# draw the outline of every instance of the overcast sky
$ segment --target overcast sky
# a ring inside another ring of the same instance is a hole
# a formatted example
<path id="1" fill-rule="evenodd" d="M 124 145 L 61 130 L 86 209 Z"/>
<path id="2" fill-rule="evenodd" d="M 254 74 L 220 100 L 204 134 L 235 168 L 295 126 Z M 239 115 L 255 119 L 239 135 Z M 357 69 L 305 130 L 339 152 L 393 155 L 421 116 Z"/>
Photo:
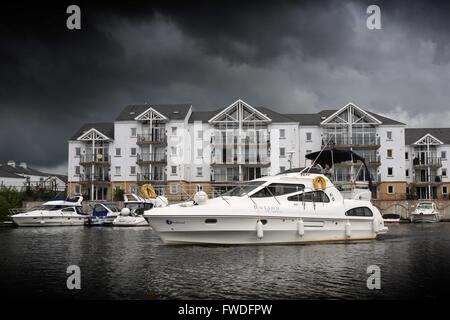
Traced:
<path id="1" fill-rule="evenodd" d="M 14 1 L 1 7 L 0 22 L 0 164 L 8 160 L 25 161 L 36 167 L 64 172 L 67 160 L 67 139 L 85 122 L 112 121 L 126 104 L 153 103 L 192 103 L 195 110 L 209 110 L 225 107 L 240 97 L 252 105 L 264 105 L 280 112 L 292 113 L 315 112 L 325 108 L 338 108 L 351 101 L 365 108 L 407 123 L 411 127 L 450 127 L 450 6 L 444 3 L 425 1 L 331 1 L 275 2 L 269 3 L 228 1 L 221 3 L 214 1 L 172 4 L 136 3 L 132 7 L 76 2 L 47 5 L 42 0 L 30 6 Z M 80 4 L 82 16 L 82 31 L 69 31 L 66 27 L 66 7 L 73 3 Z M 366 26 L 366 7 L 377 3 L 381 8 L 382 30 L 369 30 Z"/>

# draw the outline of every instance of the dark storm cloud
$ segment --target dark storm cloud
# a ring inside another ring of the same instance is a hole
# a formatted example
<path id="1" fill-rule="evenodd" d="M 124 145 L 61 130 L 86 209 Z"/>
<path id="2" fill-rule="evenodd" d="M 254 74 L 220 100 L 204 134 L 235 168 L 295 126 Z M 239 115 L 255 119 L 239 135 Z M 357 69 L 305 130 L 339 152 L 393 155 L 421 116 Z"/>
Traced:
<path id="1" fill-rule="evenodd" d="M 67 3 L 54 4 L 8 4 L 3 7 L 0 28 L 2 43 L 0 49 L 0 163 L 10 159 L 25 160 L 37 166 L 60 167 L 67 159 L 67 140 L 83 122 L 111 121 L 126 104 L 150 102 L 157 103 L 192 103 L 196 109 L 211 109 L 225 106 L 240 97 L 252 104 L 269 106 L 282 112 L 312 112 L 324 108 L 336 108 L 350 101 L 415 125 L 447 125 L 450 115 L 448 111 L 450 70 L 450 7 L 446 3 L 418 1 L 377 1 L 381 8 L 383 30 L 371 31 L 366 28 L 366 8 L 372 1 L 234 2 L 150 3 L 134 2 L 129 6 L 106 3 L 78 3 L 82 10 L 82 31 L 68 31 L 65 26 Z"/>

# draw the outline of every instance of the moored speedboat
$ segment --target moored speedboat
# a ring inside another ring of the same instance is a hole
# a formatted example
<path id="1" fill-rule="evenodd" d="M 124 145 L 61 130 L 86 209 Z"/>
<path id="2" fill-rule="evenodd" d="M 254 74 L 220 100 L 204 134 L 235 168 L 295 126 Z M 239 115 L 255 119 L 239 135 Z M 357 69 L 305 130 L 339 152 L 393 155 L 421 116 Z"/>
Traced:
<path id="1" fill-rule="evenodd" d="M 303 243 L 321 241 L 331 241 L 373 239 L 378 235 L 387 231 L 380 213 L 368 200 L 344 199 L 339 191 L 326 176 L 321 174 L 301 173 L 291 173 L 257 179 L 235 188 L 218 198 L 210 199 L 200 196 L 189 202 L 146 211 L 143 215 L 165 243 L 172 244 L 260 244 Z"/>
<path id="2" fill-rule="evenodd" d="M 21 226 L 72 226 L 83 225 L 88 216 L 82 212 L 82 206 L 83 196 L 78 196 L 73 198 L 69 198 L 64 200 L 55 200 L 49 201 L 39 206 L 29 209 L 24 212 L 12 215 L 11 218 L 16 225 Z"/>
<path id="3" fill-rule="evenodd" d="M 434 202 L 426 201 L 428 202 L 419 202 L 416 207 L 415 211 L 411 214 L 411 222 L 416 223 L 432 223 L 437 222 L 440 220 L 439 213 Z"/>
<path id="4" fill-rule="evenodd" d="M 399 224 L 400 222 L 400 218 L 401 218 L 399 214 L 391 213 L 386 213 L 388 214 L 383 214 L 383 218 L 384 224 Z"/>
<path id="5" fill-rule="evenodd" d="M 118 217 L 120 213 L 120 209 L 113 203 L 105 202 L 107 203 L 97 203 L 93 205 L 92 215 L 90 215 L 86 221 L 86 224 L 90 226 L 95 226 L 112 225 L 114 220 L 114 219 Z"/>

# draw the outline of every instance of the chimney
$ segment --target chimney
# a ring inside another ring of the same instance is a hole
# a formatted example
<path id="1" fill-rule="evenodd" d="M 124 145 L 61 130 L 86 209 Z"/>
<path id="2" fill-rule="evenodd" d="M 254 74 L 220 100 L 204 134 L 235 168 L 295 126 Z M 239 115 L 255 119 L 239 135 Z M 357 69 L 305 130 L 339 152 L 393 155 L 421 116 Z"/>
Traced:
<path id="1" fill-rule="evenodd" d="M 16 166 L 16 162 L 13 160 L 9 160 L 7 164 L 10 166 L 15 168 Z"/>
<path id="2" fill-rule="evenodd" d="M 27 163 L 26 162 L 22 162 L 18 165 L 21 167 L 25 169 L 27 169 Z"/>

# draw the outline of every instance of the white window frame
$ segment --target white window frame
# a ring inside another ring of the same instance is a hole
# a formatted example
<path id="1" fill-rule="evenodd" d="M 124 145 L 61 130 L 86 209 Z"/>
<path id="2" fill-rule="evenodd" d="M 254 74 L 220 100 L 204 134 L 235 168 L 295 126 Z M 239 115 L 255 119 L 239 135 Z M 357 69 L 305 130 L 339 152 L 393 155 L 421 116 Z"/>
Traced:
<path id="1" fill-rule="evenodd" d="M 115 157 L 121 157 L 121 148 L 116 147 L 115 150 Z"/>
<path id="2" fill-rule="evenodd" d="M 177 154 L 177 147 L 173 146 L 171 148 L 171 156 L 176 156 Z"/>
<path id="3" fill-rule="evenodd" d="M 281 139 L 285 139 L 286 137 L 285 132 L 286 134 L 286 130 L 284 129 L 280 129 L 279 132 L 280 133 L 279 138 Z"/>
<path id="4" fill-rule="evenodd" d="M 171 175 L 177 175 L 178 170 L 177 172 L 177 166 L 171 166 Z M 175 167 L 175 171 L 174 173 L 174 169 Z"/>
<path id="5" fill-rule="evenodd" d="M 312 142 L 312 132 L 306 132 L 306 142 Z M 308 136 L 309 134 L 309 138 L 308 140 Z"/>
<path id="6" fill-rule="evenodd" d="M 387 194 L 395 194 L 395 186 L 393 185 L 387 185 Z M 389 192 L 389 188 L 392 187 L 392 192 Z"/>
<path id="7" fill-rule="evenodd" d="M 387 131 L 386 134 L 386 140 L 388 141 L 392 141 L 393 139 L 393 132 L 391 131 Z"/>
<path id="8" fill-rule="evenodd" d="M 177 127 L 171 127 L 171 135 L 173 136 L 177 136 Z"/>
<path id="9" fill-rule="evenodd" d="M 441 170 L 442 174 L 443 177 L 447 177 L 447 169 L 446 168 L 442 168 Z M 445 175 L 444 173 L 445 171 Z"/>
<path id="10" fill-rule="evenodd" d="M 75 155 L 76 157 L 80 157 L 81 155 L 81 147 L 76 147 L 75 150 Z"/>
<path id="11" fill-rule="evenodd" d="M 132 157 L 136 157 L 137 155 L 137 148 L 130 148 L 130 156 Z M 133 152 L 134 150 L 134 154 Z"/>
<path id="12" fill-rule="evenodd" d="M 136 166 L 130 166 L 130 176 L 132 176 L 136 175 Z M 134 168 L 134 172 L 133 174 L 133 170 Z"/>
<path id="13" fill-rule="evenodd" d="M 387 176 L 389 177 L 393 177 L 394 175 L 394 168 L 392 167 L 388 167 L 387 170 Z M 389 175 L 389 170 L 390 168 L 392 173 L 390 174 Z"/>
<path id="14" fill-rule="evenodd" d="M 282 158 L 286 157 L 286 148 L 284 147 L 280 147 L 279 152 L 280 159 L 282 156 Z"/>
<path id="15" fill-rule="evenodd" d="M 443 195 L 447 195 L 448 193 L 448 188 L 445 184 L 443 187 L 442 185 L 442 193 Z M 445 193 L 444 191 L 445 188 Z"/>
<path id="16" fill-rule="evenodd" d="M 387 149 L 386 151 L 386 155 L 387 159 L 393 159 L 393 149 Z M 389 150 L 391 154 L 389 157 Z"/>
<path id="17" fill-rule="evenodd" d="M 170 187 L 170 193 L 173 194 L 178 194 L 178 185 L 174 184 L 173 183 Z"/>
<path id="18" fill-rule="evenodd" d="M 121 167 L 119 166 L 115 166 L 114 173 L 115 176 L 121 176 Z"/>
<path id="19" fill-rule="evenodd" d="M 81 174 L 81 170 L 80 166 L 75 166 L 75 175 L 78 176 Z"/>
<path id="20" fill-rule="evenodd" d="M 447 158 L 447 152 L 445 151 L 441 151 L 441 158 L 442 160 L 446 160 Z"/>
<path id="21" fill-rule="evenodd" d="M 197 173 L 196 171 L 197 175 L 196 176 L 198 177 L 202 177 L 203 175 L 203 167 L 197 167 L 196 169 Z"/>
<path id="22" fill-rule="evenodd" d="M 131 128 L 130 129 L 130 135 L 132 138 L 137 137 L 137 128 L 135 127 Z"/>

